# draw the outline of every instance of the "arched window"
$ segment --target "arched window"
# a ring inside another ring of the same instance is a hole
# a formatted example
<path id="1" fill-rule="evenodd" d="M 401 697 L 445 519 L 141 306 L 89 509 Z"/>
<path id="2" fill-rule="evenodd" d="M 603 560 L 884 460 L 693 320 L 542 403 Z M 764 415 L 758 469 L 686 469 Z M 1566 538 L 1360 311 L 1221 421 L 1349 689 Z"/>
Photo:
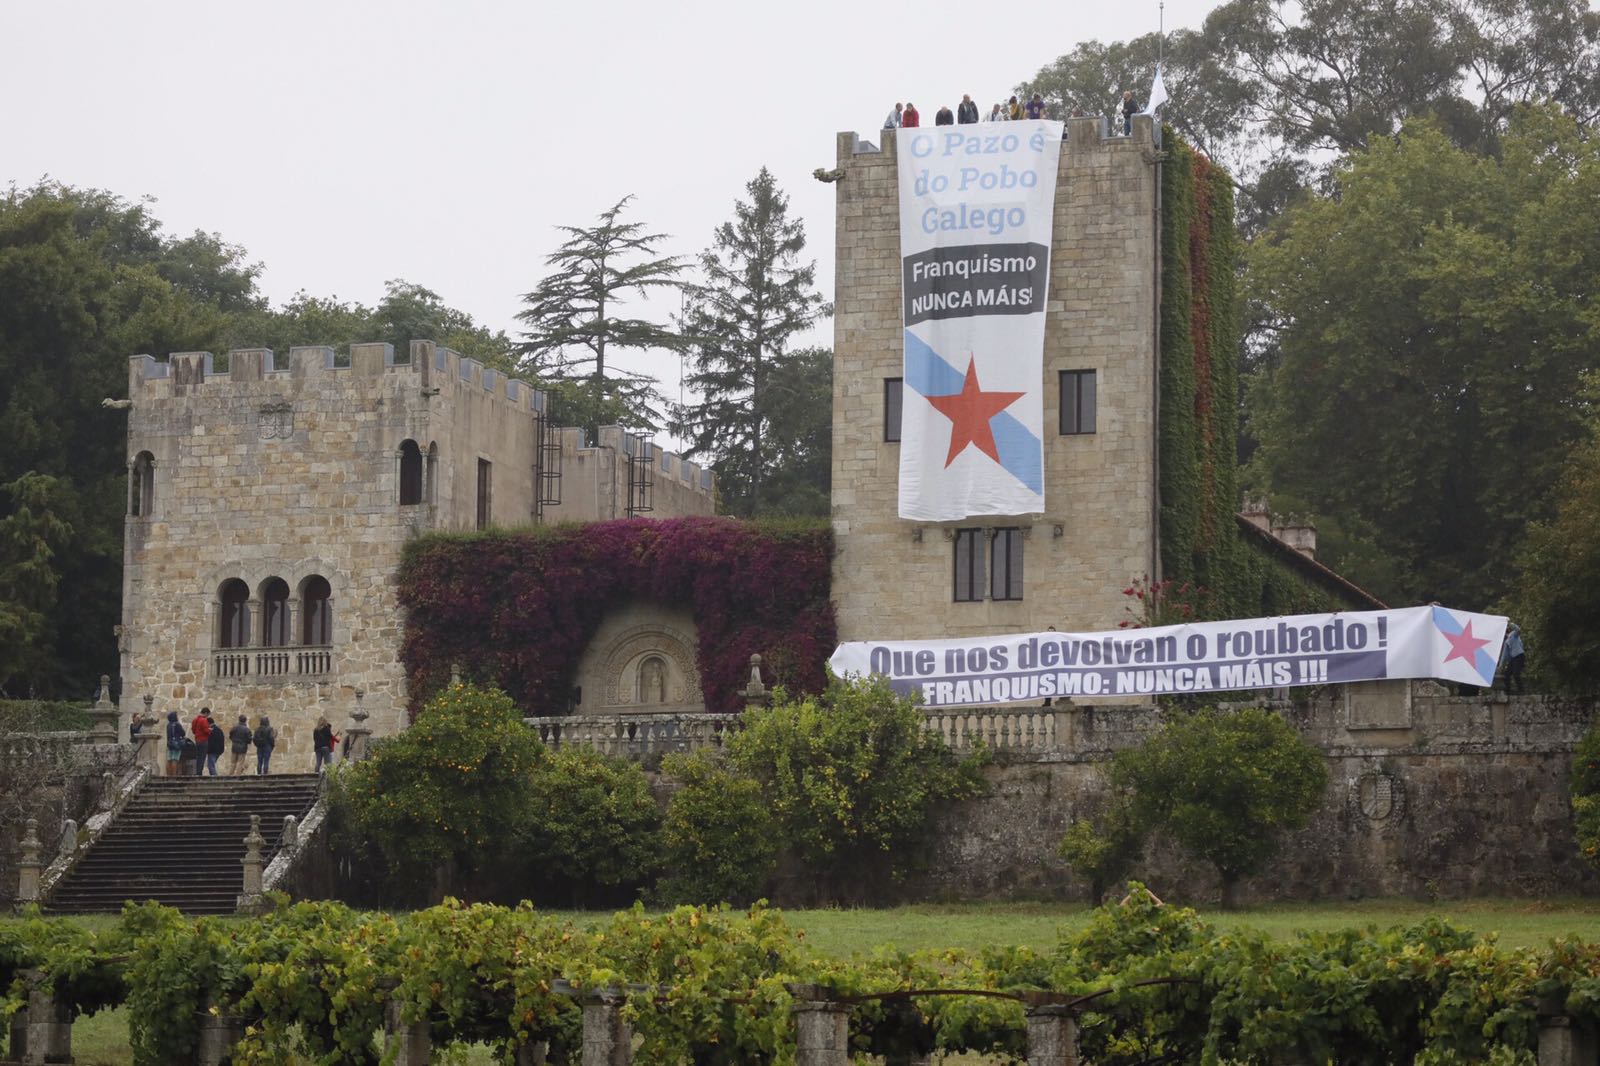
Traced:
<path id="1" fill-rule="evenodd" d="M 326 646 L 331 644 L 331 591 L 328 581 L 323 577 L 314 575 L 306 579 L 301 586 L 301 644 L 308 646 Z"/>
<path id="2" fill-rule="evenodd" d="M 400 496 L 399 501 L 402 506 L 419 504 L 423 502 L 423 456 L 416 441 L 408 439 L 402 442 L 400 449 Z"/>
<path id="3" fill-rule="evenodd" d="M 289 587 L 283 579 L 274 577 L 261 584 L 259 595 L 263 609 L 262 632 L 262 647 L 283 647 L 288 645 L 290 632 Z"/>
<path id="4" fill-rule="evenodd" d="M 130 515 L 137 517 L 148 517 L 152 515 L 154 502 L 154 457 L 150 451 L 141 451 L 135 458 L 131 473 L 131 492 L 129 510 Z"/>
<path id="5" fill-rule="evenodd" d="M 250 646 L 251 633 L 249 591 L 243 580 L 231 579 L 223 583 L 219 592 L 220 605 L 218 643 L 221 648 L 245 648 Z"/>

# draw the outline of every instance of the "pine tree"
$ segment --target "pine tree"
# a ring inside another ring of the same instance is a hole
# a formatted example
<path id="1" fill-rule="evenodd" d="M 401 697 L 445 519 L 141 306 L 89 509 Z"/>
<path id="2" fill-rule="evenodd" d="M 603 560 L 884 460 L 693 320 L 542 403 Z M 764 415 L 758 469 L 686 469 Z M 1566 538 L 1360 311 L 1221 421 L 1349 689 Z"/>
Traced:
<path id="1" fill-rule="evenodd" d="M 527 328 L 517 349 L 520 370 L 554 393 L 556 419 L 581 425 L 593 433 L 602 424 L 619 423 L 641 429 L 655 429 L 662 416 L 662 399 L 653 377 L 608 365 L 607 358 L 622 349 L 680 351 L 685 345 L 678 333 L 656 322 L 621 315 L 627 296 L 648 296 L 652 290 L 677 290 L 682 284 L 677 278 L 685 267 L 679 256 L 658 256 L 657 247 L 667 236 L 645 232 L 643 224 L 618 220 L 632 198 L 627 196 L 601 214 L 593 227 L 560 226 L 569 238 L 545 260 L 554 271 L 523 297 L 525 309 L 516 316 Z"/>
<path id="2" fill-rule="evenodd" d="M 805 245 L 803 222 L 787 218 L 787 199 L 765 167 L 747 186 L 749 201 L 736 201 L 734 219 L 721 225 L 700 260 L 704 281 L 690 290 L 682 325 L 693 342 L 692 371 L 684 383 L 704 399 L 678 410 L 674 428 L 689 441 L 688 455 L 709 455 L 717 472 L 725 509 L 740 516 L 761 513 L 769 500 L 766 488 L 775 464 L 786 461 L 782 441 L 773 438 L 774 415 L 798 399 L 789 371 L 804 363 L 822 374 L 831 370 L 831 359 L 818 359 L 815 352 L 789 354 L 786 346 L 792 338 L 831 311 L 814 287 L 814 264 L 798 262 Z M 806 404 L 818 418 L 829 419 L 829 405 L 814 403 Z M 808 434 L 797 430 L 787 435 L 798 438 Z"/>

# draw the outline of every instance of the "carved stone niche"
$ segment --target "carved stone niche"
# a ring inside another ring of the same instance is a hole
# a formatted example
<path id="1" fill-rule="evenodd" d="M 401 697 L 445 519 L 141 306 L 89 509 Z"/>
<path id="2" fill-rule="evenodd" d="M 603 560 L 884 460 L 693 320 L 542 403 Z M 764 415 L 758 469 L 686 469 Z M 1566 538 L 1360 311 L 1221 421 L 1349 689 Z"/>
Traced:
<path id="1" fill-rule="evenodd" d="M 580 660 L 576 681 L 583 693 L 583 701 L 575 710 L 580 714 L 626 713 L 697 713 L 704 709 L 696 662 L 697 635 L 688 611 L 649 603 L 631 603 L 615 611 L 604 620 Z"/>

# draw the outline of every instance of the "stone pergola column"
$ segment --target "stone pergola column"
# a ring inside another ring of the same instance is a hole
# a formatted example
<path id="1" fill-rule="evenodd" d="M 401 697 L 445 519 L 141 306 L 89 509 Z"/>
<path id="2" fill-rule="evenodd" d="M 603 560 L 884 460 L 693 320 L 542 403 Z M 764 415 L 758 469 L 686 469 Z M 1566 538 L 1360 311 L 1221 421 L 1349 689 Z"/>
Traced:
<path id="1" fill-rule="evenodd" d="M 789 990 L 795 998 L 791 1009 L 796 1025 L 797 1047 L 796 1066 L 849 1066 L 849 1007 L 834 1000 L 826 990 L 814 985 L 790 985 Z"/>
<path id="2" fill-rule="evenodd" d="M 1042 1005 L 1028 1008 L 1025 1012 L 1028 1038 L 1027 1059 L 1029 1066 L 1078 1066 L 1078 1042 L 1075 1013 L 1072 1008 L 1061 1005 Z"/>
<path id="3" fill-rule="evenodd" d="M 633 1066 L 632 1030 L 622 1016 L 621 1009 L 624 998 L 620 991 L 613 989 L 597 989 L 583 994 L 579 999 L 582 1010 L 582 1066 Z"/>

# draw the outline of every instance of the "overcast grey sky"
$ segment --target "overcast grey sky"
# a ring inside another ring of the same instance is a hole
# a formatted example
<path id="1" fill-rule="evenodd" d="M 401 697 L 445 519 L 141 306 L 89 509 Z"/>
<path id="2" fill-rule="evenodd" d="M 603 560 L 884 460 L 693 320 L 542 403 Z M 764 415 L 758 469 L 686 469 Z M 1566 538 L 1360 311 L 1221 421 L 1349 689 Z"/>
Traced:
<path id="1" fill-rule="evenodd" d="M 143 3 L 0 0 L 0 181 L 27 185 L 46 175 L 66 183 L 158 198 L 155 212 L 174 234 L 215 230 L 265 264 L 264 291 L 277 303 L 299 290 L 373 303 L 391 277 L 426 285 L 485 324 L 510 330 L 520 297 L 537 281 L 562 223 L 584 224 L 628 192 L 637 195 L 633 216 L 671 237 L 670 252 L 697 253 L 761 166 L 768 165 L 804 221 L 822 292 L 832 297 L 833 190 L 809 176 L 817 166 L 832 166 L 835 131 L 874 131 L 895 101 L 910 98 L 927 116 L 969 91 L 983 108 L 1081 41 L 1126 39 L 1156 29 L 1158 6 L 1111 3 L 839 2 L 572 3 L 461 0 L 451 3 L 282 0 L 246 5 L 217 0 L 147 0 Z M 1212 2 L 1169 0 L 1166 27 L 1197 27 Z M 659 368 L 675 396 L 677 365 Z"/>

